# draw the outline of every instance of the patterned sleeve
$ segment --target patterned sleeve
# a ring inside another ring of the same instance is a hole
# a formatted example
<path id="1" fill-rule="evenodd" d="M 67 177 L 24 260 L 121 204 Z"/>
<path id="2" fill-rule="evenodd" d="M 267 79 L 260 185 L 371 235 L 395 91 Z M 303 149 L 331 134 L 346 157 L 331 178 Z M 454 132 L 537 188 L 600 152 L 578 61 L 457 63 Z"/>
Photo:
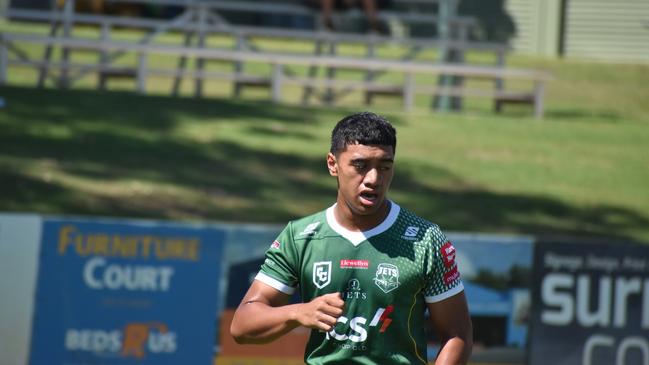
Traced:
<path id="1" fill-rule="evenodd" d="M 289 223 L 270 246 L 266 252 L 265 259 L 258 274 L 256 275 L 255 280 L 258 280 L 286 294 L 290 295 L 294 293 L 298 284 L 298 261 L 292 235 L 291 223 Z"/>
<path id="2" fill-rule="evenodd" d="M 452 296 L 460 292 L 464 289 L 460 276 L 455 258 L 456 254 L 455 248 L 437 226 L 432 226 L 430 232 L 431 245 L 427 252 L 426 279 L 424 293 L 426 303 L 432 303 L 439 302 Z"/>

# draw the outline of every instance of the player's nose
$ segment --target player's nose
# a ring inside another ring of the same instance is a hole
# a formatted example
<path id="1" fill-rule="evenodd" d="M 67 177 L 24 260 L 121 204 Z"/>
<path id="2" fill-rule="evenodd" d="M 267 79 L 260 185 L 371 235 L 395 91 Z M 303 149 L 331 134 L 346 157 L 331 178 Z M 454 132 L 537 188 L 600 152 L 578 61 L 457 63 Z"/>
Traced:
<path id="1" fill-rule="evenodd" d="M 367 172 L 364 177 L 363 184 L 369 187 L 376 187 L 380 185 L 381 177 L 381 176 L 377 168 L 372 168 L 367 171 Z"/>

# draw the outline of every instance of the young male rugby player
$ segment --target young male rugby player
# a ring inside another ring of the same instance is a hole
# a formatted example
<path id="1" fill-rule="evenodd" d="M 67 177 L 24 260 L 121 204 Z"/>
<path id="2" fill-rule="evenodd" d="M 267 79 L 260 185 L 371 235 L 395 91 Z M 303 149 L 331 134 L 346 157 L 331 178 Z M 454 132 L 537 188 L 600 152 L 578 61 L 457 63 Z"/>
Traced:
<path id="1" fill-rule="evenodd" d="M 330 175 L 337 177 L 338 187 L 336 203 L 324 211 L 290 222 L 268 249 L 265 262 L 235 313 L 230 331 L 237 343 L 268 343 L 299 326 L 312 329 L 304 357 L 306 364 L 426 364 L 428 360 L 424 321 L 428 315 L 441 345 L 434 364 L 466 364 L 472 345 L 472 327 L 461 282 L 455 261 L 455 249 L 436 225 L 421 218 L 386 197 L 394 174 L 396 131 L 387 120 L 372 113 L 364 112 L 345 117 L 333 129 L 327 164 Z M 298 289 L 303 303 L 288 304 L 290 296 Z"/>

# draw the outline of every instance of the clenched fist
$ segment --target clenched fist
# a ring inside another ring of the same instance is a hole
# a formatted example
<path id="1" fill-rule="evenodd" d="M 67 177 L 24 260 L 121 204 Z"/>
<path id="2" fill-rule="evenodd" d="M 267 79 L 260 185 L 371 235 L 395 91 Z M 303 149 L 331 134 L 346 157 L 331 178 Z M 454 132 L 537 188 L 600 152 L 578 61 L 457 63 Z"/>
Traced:
<path id="1" fill-rule="evenodd" d="M 345 303 L 339 293 L 331 293 L 314 298 L 312 301 L 298 305 L 295 312 L 295 320 L 303 326 L 313 329 L 317 329 L 325 331 L 330 331 L 335 325 L 338 317 L 342 316 Z"/>

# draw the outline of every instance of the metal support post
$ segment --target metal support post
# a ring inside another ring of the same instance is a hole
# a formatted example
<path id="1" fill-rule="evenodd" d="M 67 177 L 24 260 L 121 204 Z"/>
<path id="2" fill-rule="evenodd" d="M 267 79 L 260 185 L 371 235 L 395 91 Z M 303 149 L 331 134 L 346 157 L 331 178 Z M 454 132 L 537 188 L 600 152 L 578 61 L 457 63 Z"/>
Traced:
<path id="1" fill-rule="evenodd" d="M 281 102 L 281 91 L 283 75 L 283 65 L 279 64 L 274 64 L 273 67 L 272 88 L 272 92 L 271 96 L 273 102 L 277 103 Z"/>
<path id="2" fill-rule="evenodd" d="M 438 25 L 438 35 L 442 43 L 440 50 L 440 63 L 458 63 L 462 62 L 463 56 L 463 51 L 448 46 L 455 38 L 452 26 L 452 21 L 457 17 L 458 0 L 440 0 L 439 4 Z M 435 95 L 433 102 L 433 107 L 438 110 L 444 111 L 461 109 L 461 98 L 444 94 Z M 443 74 L 439 76 L 438 83 L 440 89 L 460 85 L 462 80 L 456 76 L 446 75 Z"/>

